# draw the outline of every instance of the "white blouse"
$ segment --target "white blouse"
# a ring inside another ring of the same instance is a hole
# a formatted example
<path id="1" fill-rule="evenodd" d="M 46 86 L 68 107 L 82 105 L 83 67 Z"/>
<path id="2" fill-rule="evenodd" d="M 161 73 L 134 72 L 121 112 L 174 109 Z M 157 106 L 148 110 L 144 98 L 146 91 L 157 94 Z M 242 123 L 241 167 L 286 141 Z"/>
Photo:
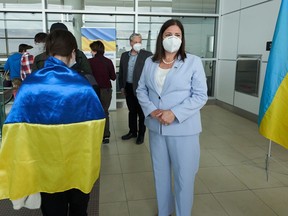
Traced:
<path id="1" fill-rule="evenodd" d="M 165 82 L 166 77 L 171 68 L 165 69 L 163 69 L 159 67 L 158 68 L 155 74 L 155 79 L 157 88 L 159 92 L 162 92 L 163 86 Z"/>

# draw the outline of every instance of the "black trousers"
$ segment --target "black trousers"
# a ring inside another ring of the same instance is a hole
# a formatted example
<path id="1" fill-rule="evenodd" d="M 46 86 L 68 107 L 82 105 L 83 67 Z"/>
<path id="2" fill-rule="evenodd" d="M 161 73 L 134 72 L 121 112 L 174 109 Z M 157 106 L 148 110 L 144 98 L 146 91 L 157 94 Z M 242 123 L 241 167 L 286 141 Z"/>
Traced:
<path id="1" fill-rule="evenodd" d="M 129 132 L 134 133 L 132 134 L 137 134 L 138 131 L 138 135 L 144 136 L 146 129 L 144 122 L 145 119 L 144 114 L 136 96 L 135 95 L 133 89 L 133 85 L 130 83 L 126 83 L 125 89 L 126 95 L 126 101 L 129 112 L 128 119 L 129 117 Z M 137 121 L 139 117 L 139 125 L 137 128 Z"/>
<path id="2" fill-rule="evenodd" d="M 109 108 L 111 103 L 112 97 L 112 89 L 110 88 L 101 88 L 100 91 L 100 96 L 99 98 L 103 108 L 106 115 L 106 119 L 104 131 L 104 137 L 102 138 L 109 138 L 110 136 L 110 127 L 109 112 Z"/>
<path id="3" fill-rule="evenodd" d="M 47 193 L 41 193 L 41 209 L 43 216 L 87 216 L 87 210 L 89 199 L 89 194 L 86 194 L 77 189 L 69 189 L 71 190 L 51 194 Z"/>

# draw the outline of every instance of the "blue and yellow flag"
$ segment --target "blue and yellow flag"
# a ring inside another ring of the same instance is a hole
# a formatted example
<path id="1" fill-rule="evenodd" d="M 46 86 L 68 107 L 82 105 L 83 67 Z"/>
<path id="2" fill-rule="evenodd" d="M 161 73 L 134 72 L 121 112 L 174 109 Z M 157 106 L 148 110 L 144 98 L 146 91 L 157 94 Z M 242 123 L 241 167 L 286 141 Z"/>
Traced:
<path id="1" fill-rule="evenodd" d="M 287 76 L 288 68 L 288 0 L 283 0 L 280 9 L 274 34 L 272 42 L 272 46 L 269 57 L 266 72 L 262 95 L 260 104 L 258 124 L 259 126 L 259 132 L 266 138 L 287 148 L 288 148 L 288 75 Z"/>
<path id="2" fill-rule="evenodd" d="M 116 40 L 115 42 L 116 34 L 116 30 L 113 28 L 90 28 L 83 27 L 81 30 L 82 38 L 81 36 L 82 50 L 85 51 L 90 51 L 90 47 L 89 46 L 92 42 L 97 40 L 101 40 L 105 47 L 105 51 L 116 51 Z"/>
<path id="3" fill-rule="evenodd" d="M 52 193 L 65 191 L 74 188 L 78 189 L 85 193 L 89 193 L 98 177 L 100 168 L 100 153 L 105 121 L 105 116 L 103 109 L 99 100 L 93 89 L 87 80 L 76 72 L 70 69 L 59 60 L 53 57 L 50 57 L 46 60 L 44 68 L 28 76 L 22 84 L 16 97 L 15 101 L 3 127 L 3 134 L 2 145 L 0 151 L 0 199 L 8 198 L 12 200 L 18 199 L 37 192 L 45 192 Z"/>

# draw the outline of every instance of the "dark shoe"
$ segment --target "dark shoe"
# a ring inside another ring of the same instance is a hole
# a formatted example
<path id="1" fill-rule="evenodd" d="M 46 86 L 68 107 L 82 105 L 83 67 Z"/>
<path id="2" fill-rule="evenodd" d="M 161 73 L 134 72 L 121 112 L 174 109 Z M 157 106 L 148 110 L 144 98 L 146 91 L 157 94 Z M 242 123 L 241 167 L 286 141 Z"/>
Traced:
<path id="1" fill-rule="evenodd" d="M 102 142 L 104 143 L 102 144 L 108 144 L 109 142 L 109 138 L 104 138 Z"/>
<path id="2" fill-rule="evenodd" d="M 144 141 L 144 136 L 140 135 L 137 137 L 136 144 L 138 144 L 138 145 L 143 143 Z"/>
<path id="3" fill-rule="evenodd" d="M 137 134 L 134 134 L 130 132 L 127 134 L 122 136 L 122 140 L 129 140 L 129 139 L 137 137 Z"/>

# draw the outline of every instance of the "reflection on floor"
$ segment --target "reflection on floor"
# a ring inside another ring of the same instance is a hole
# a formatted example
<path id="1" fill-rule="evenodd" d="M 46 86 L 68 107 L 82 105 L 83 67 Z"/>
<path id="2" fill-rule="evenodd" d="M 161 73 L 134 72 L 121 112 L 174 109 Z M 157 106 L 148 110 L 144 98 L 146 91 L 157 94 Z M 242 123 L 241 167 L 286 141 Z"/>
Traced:
<path id="1" fill-rule="evenodd" d="M 272 144 L 272 157 L 270 161 L 268 182 L 265 170 L 265 159 L 269 142 L 258 133 L 257 124 L 232 113 L 215 105 L 207 105 L 202 110 L 203 133 L 201 135 L 201 155 L 200 168 L 196 178 L 195 191 L 195 200 L 192 215 L 197 216 L 287 216 L 288 208 L 288 151 L 276 144 Z M 157 208 L 148 142 L 148 132 L 143 145 L 135 145 L 135 139 L 122 141 L 121 136 L 128 132 L 128 113 L 126 108 L 122 108 L 111 112 L 111 134 L 110 143 L 102 146 L 102 162 L 100 194 L 100 216 L 155 216 Z M 3 206 L 0 201 L 0 216 L 3 214 Z M 15 214 L 3 215 L 7 216 L 25 215 L 13 212 Z M 91 210 L 89 216 L 96 215 Z"/>

